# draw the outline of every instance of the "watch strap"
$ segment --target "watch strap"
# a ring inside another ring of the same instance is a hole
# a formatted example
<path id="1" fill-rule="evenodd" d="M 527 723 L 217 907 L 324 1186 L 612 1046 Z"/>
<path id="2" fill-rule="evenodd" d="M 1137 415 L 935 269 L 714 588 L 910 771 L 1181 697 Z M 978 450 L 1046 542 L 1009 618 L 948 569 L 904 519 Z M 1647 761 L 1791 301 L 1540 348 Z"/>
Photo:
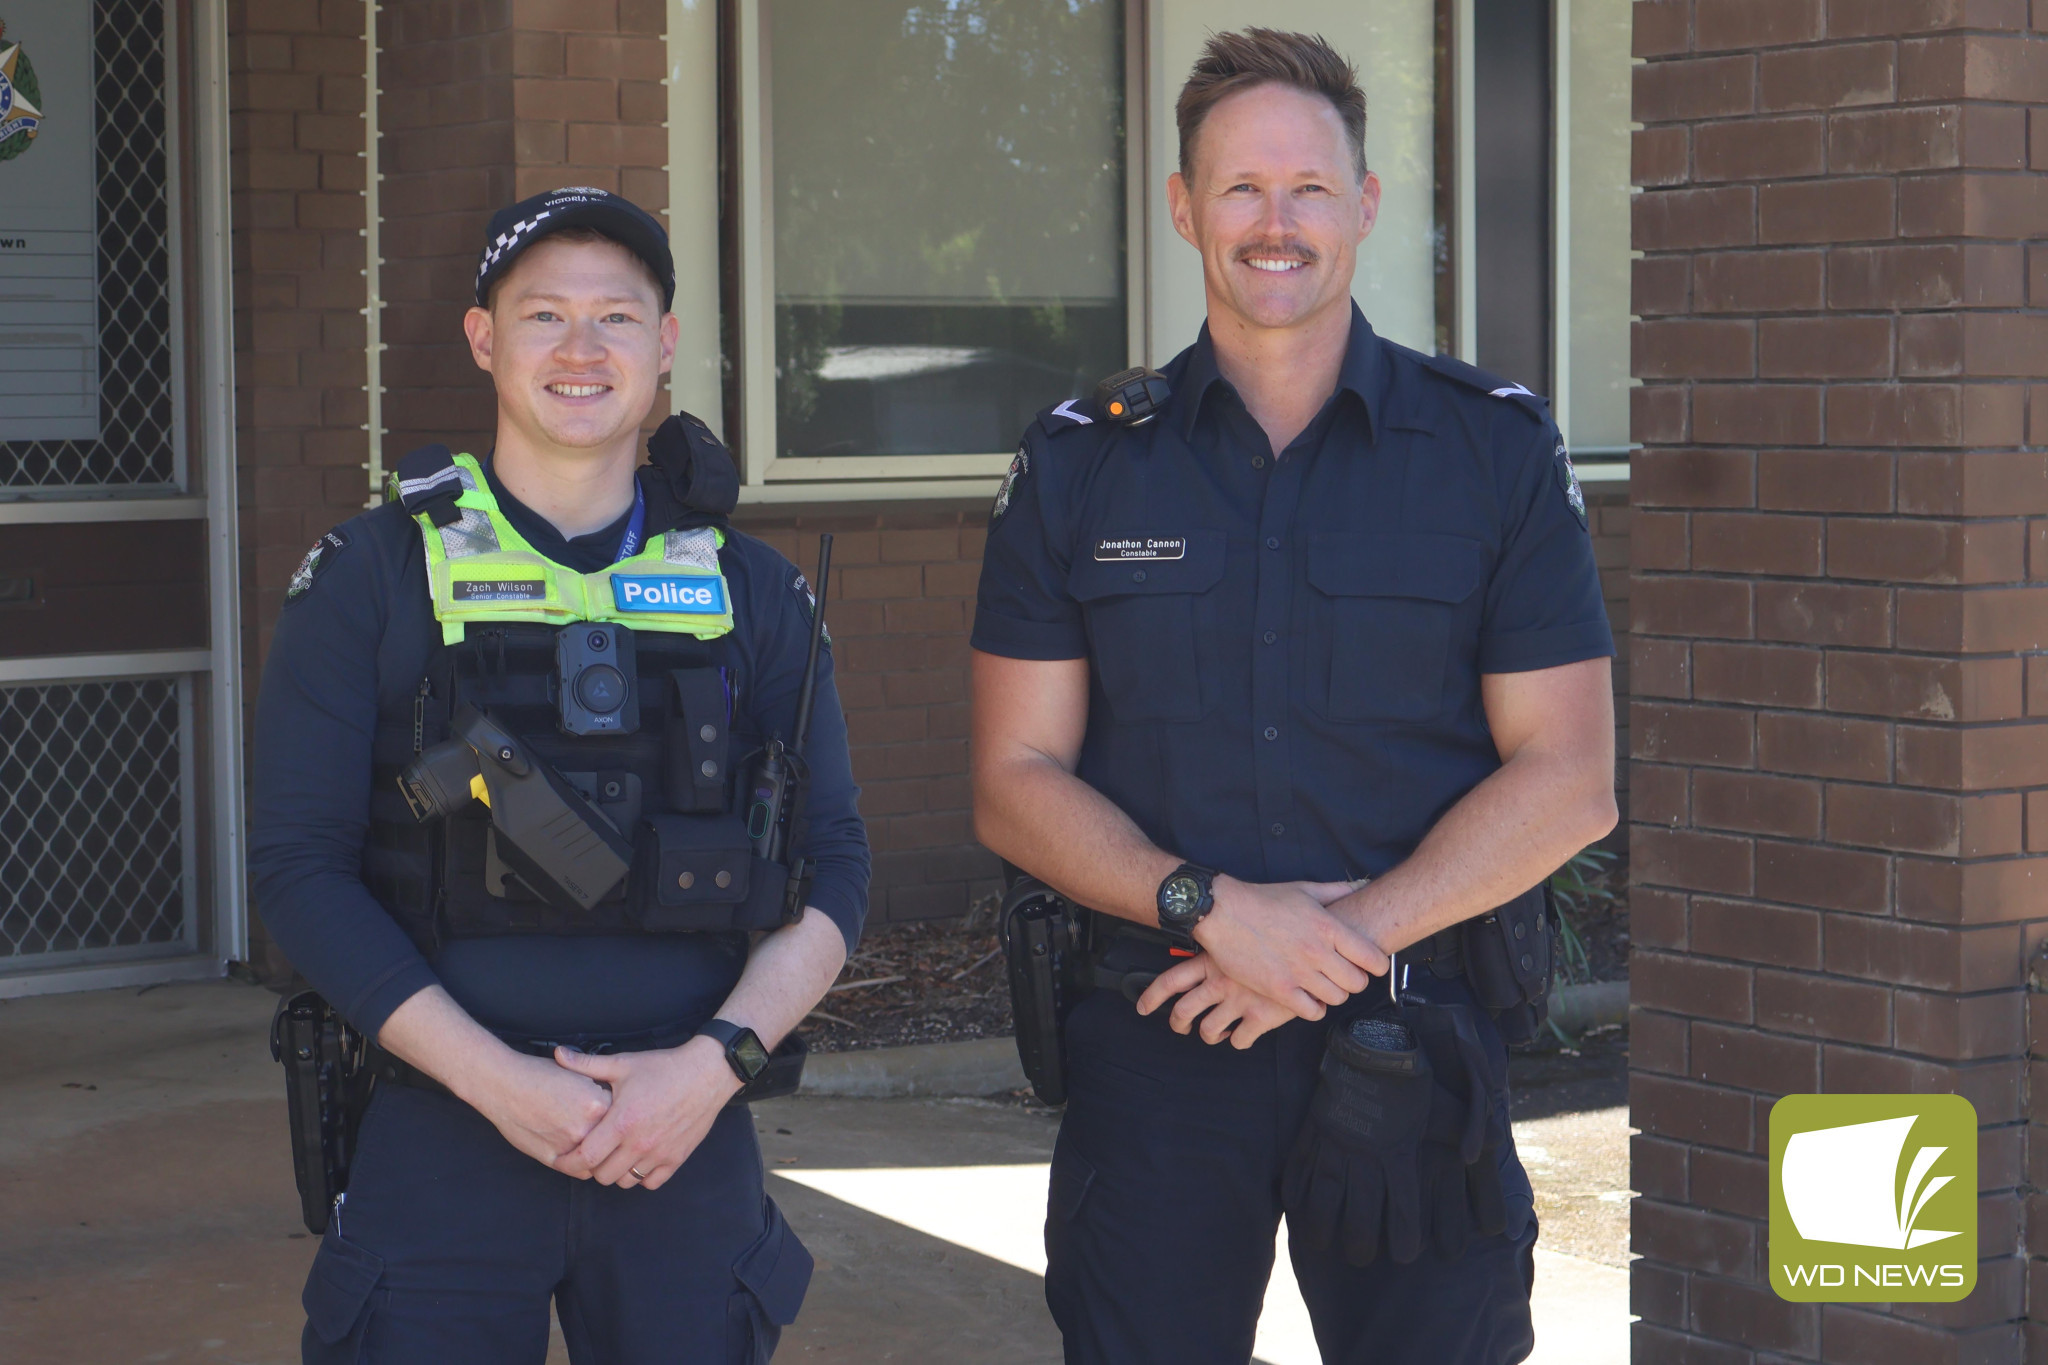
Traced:
<path id="1" fill-rule="evenodd" d="M 1168 923 L 1162 910 L 1158 916 L 1158 927 L 1178 948 L 1188 952 L 1198 951 L 1198 945 L 1192 935 L 1192 930 L 1214 907 L 1214 879 L 1218 875 L 1216 871 L 1191 862 L 1183 862 L 1162 880 L 1157 896 L 1162 901 L 1165 887 L 1178 878 L 1189 875 L 1203 886 L 1205 904 L 1197 910 L 1193 921 L 1184 926 Z"/>
<path id="2" fill-rule="evenodd" d="M 720 1043 L 724 1051 L 728 1064 L 743 1083 L 752 1081 L 755 1077 L 747 1074 L 735 1054 L 735 1046 L 741 1035 L 753 1033 L 750 1029 L 719 1018 L 713 1018 L 699 1028 L 698 1035 L 711 1037 Z"/>

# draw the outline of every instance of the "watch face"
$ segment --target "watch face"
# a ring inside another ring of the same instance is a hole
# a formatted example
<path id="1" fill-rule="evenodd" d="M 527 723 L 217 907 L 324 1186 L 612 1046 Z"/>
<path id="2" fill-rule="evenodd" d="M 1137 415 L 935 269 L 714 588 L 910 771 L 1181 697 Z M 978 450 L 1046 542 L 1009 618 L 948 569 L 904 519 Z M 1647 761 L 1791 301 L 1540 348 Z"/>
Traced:
<path id="1" fill-rule="evenodd" d="M 732 1043 L 732 1054 L 744 1069 L 749 1078 L 757 1077 L 769 1062 L 769 1054 L 752 1030 L 745 1030 Z"/>
<path id="2" fill-rule="evenodd" d="M 1172 877 L 1162 888 L 1160 899 L 1162 913 L 1170 919 L 1179 920 L 1187 919 L 1195 914 L 1203 897 L 1202 887 L 1195 878 L 1185 875 Z"/>

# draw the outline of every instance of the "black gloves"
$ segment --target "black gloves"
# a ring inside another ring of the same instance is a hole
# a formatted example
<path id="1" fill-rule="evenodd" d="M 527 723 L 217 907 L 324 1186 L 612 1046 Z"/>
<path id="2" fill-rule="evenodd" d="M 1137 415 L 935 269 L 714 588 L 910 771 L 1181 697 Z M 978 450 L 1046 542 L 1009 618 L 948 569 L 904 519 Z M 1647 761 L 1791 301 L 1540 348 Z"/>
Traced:
<path id="1" fill-rule="evenodd" d="M 1391 1257 L 1400 1263 L 1416 1259 L 1422 1242 L 1419 1150 L 1432 1106 L 1433 1070 L 1410 1029 L 1395 1017 L 1366 1016 L 1330 1032 L 1310 1113 L 1283 1176 L 1283 1199 L 1290 1221 L 1290 1234 L 1319 1249 L 1340 1241 L 1346 1259 L 1357 1266 L 1372 1263 L 1384 1242 Z"/>
<path id="2" fill-rule="evenodd" d="M 1506 1223 L 1497 1152 L 1507 1136 L 1505 1069 L 1492 1061 L 1479 1036 L 1475 1013 L 1469 1006 L 1404 1003 L 1390 1010 L 1356 1019 L 1330 1033 L 1311 1110 L 1283 1175 L 1282 1196 L 1293 1234 L 1315 1249 L 1340 1244 L 1347 1262 L 1362 1266 L 1374 1261 L 1383 1247 L 1395 1262 L 1410 1263 L 1420 1255 L 1426 1234 L 1446 1258 L 1460 1255 L 1470 1234 L 1499 1235 Z"/>

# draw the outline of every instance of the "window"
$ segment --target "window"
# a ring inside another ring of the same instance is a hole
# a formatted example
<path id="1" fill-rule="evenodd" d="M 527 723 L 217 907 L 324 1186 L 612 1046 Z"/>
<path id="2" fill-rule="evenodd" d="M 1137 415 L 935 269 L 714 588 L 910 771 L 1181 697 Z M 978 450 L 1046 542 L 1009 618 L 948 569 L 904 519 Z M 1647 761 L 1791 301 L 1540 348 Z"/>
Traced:
<path id="1" fill-rule="evenodd" d="M 740 444 L 749 483 L 983 477 L 1000 473 L 1023 429 L 1040 407 L 1091 391 L 1097 379 L 1128 364 L 1123 0 L 1019 4 L 1002 0 L 753 0 L 739 5 L 739 324 Z"/>
<path id="2" fill-rule="evenodd" d="M 1440 172 L 1471 211 L 1459 214 L 1451 263 L 1458 309 L 1455 351 L 1488 370 L 1546 393 L 1586 482 L 1627 478 L 1629 409 L 1631 8 L 1628 0 L 1442 0 L 1456 41 L 1458 139 L 1439 146 Z"/>
<path id="3" fill-rule="evenodd" d="M 1565 158 L 1559 177 L 1565 196 L 1565 239 L 1558 260 L 1560 308 L 1569 322 L 1561 343 L 1560 416 L 1577 458 L 1620 459 L 1629 447 L 1631 267 L 1630 230 L 1632 14 L 1627 0 L 1568 0 L 1564 51 L 1560 53 L 1560 142 Z"/>

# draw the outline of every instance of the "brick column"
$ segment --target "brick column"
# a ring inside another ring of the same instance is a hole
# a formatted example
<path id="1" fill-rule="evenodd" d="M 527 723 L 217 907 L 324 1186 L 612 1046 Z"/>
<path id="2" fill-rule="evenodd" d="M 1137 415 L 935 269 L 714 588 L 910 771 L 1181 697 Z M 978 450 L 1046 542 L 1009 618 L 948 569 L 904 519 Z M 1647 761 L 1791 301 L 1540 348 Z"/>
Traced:
<path id="1" fill-rule="evenodd" d="M 245 698 L 253 705 L 272 631 L 291 573 L 317 537 L 364 506 L 366 461 L 364 219 L 364 0 L 244 0 L 229 8 L 231 202 L 239 575 Z M 251 923 L 251 958 L 284 979 L 259 917 Z"/>
<path id="2" fill-rule="evenodd" d="M 1636 5 L 1635 237 L 1637 322 L 1632 619 L 1633 1081 L 1637 1360 L 1984 1362 L 2025 1359 L 2026 972 L 2048 901 L 2048 736 L 2048 551 L 2048 414 L 2048 316 L 2048 254 L 2027 246 L 2048 222 L 2048 125 L 2027 104 L 2048 92 L 2048 4 L 2023 0 L 1664 0 Z M 1811 1091 L 1957 1091 L 1977 1105 L 1982 1126 L 1980 1287 L 1957 1305 L 1817 1306 L 1782 1303 L 1767 1285 L 1767 1114 L 1778 1095 Z"/>
<path id="3" fill-rule="evenodd" d="M 481 453 L 489 442 L 495 411 L 488 377 L 475 369 L 462 339 L 461 316 L 470 303 L 477 255 L 491 212 L 520 198 L 561 186 L 590 185 L 623 194 L 659 215 L 667 211 L 664 0 L 514 0 L 510 4 L 458 5 L 441 0 L 386 0 L 382 7 L 383 267 L 387 462 L 430 440 Z"/>
<path id="4" fill-rule="evenodd" d="M 252 690 L 290 574 L 316 538 L 366 502 L 365 289 L 363 274 L 364 18 L 362 0 L 324 4 L 248 0 L 231 8 L 230 47 L 234 326 L 244 656 Z"/>

